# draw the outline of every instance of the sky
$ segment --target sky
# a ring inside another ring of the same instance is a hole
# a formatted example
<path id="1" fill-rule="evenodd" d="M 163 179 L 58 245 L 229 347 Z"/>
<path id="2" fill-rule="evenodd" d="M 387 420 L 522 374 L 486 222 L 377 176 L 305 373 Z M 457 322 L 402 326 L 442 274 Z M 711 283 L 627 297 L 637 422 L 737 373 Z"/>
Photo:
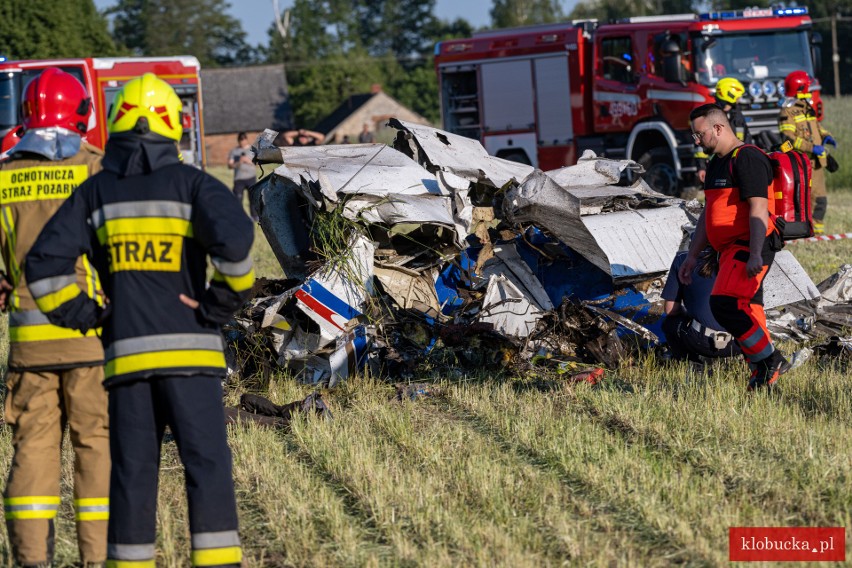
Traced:
<path id="1" fill-rule="evenodd" d="M 230 0 L 230 13 L 241 21 L 250 44 L 267 44 L 267 30 L 272 22 L 273 15 L 272 0 Z M 489 13 L 493 0 L 437 0 L 435 12 L 438 17 L 445 20 L 453 20 L 460 17 L 466 19 L 476 28 L 487 26 L 491 22 Z M 99 10 L 115 4 L 117 0 L 93 0 Z M 292 0 L 279 0 L 279 6 L 282 11 L 292 4 Z M 573 6 L 574 1 L 563 3 Z"/>

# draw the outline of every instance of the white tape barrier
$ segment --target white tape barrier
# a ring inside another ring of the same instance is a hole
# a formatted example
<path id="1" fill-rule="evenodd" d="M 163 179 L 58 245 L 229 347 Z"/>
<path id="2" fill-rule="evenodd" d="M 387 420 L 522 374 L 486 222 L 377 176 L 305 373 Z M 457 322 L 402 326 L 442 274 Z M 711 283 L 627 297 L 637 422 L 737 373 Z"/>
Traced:
<path id="1" fill-rule="evenodd" d="M 852 233 L 841 233 L 843 234 L 825 235 L 816 236 L 804 239 L 799 239 L 788 241 L 784 244 L 791 244 L 807 242 L 813 242 L 830 241 L 846 239 L 852 239 Z"/>

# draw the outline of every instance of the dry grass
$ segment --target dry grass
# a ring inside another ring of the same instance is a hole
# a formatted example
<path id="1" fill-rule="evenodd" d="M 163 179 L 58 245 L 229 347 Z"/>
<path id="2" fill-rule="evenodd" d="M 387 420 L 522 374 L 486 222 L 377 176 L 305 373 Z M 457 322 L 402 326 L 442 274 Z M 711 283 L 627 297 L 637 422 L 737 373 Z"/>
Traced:
<path id="1" fill-rule="evenodd" d="M 852 437 L 852 378 L 840 368 L 808 363 L 784 377 L 782 397 L 745 396 L 743 364 L 737 360 L 718 365 L 711 377 L 688 378 L 685 366 L 661 367 L 649 357 L 634 366 L 609 370 L 601 388 L 563 384 L 546 389 L 522 378 L 466 377 L 440 380 L 443 396 L 403 403 L 391 402 L 392 386 L 369 378 L 357 378 L 325 394 L 335 414 L 335 421 L 297 420 L 288 432 L 241 427 L 230 429 L 246 566 L 409 566 L 702 565 L 727 565 L 727 528 L 740 525 L 852 526 L 852 462 L 847 441 Z M 158 566 L 188 566 L 188 540 L 183 478 L 173 441 L 165 443 L 160 488 Z M 792 245 L 791 249 L 818 282 L 852 257 L 852 241 Z M 63 508 L 58 521 L 57 557 L 62 567 L 76 560 L 66 458 Z M 832 232 L 852 231 L 852 191 L 833 195 L 828 221 Z M 304 397 L 311 390 L 283 376 L 275 377 L 265 394 L 279 404 Z M 278 276 L 268 245 L 259 234 L 255 249 L 260 276 Z M 0 466 L 7 469 L 11 457 L 9 428 L 0 429 Z M 4 533 L 0 538 L 0 559 L 9 562 Z M 240 392 L 229 391 L 227 403 L 236 404 Z"/>

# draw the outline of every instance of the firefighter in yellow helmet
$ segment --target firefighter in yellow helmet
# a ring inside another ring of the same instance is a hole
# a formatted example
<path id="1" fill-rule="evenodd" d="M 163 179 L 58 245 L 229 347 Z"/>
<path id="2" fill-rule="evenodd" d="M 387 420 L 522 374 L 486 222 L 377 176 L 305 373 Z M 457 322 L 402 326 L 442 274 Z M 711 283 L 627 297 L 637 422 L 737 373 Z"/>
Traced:
<path id="1" fill-rule="evenodd" d="M 820 235 L 825 233 L 824 220 L 827 209 L 827 198 L 825 172 L 828 166 L 828 154 L 825 146 L 830 145 L 836 147 L 837 143 L 826 128 L 818 121 L 817 114 L 811 103 L 810 78 L 805 71 L 794 71 L 785 78 L 785 99 L 782 104 L 778 118 L 779 129 L 782 136 L 791 142 L 794 148 L 808 155 L 812 165 L 811 191 L 813 202 L 813 218 L 815 234 Z"/>
<path id="2" fill-rule="evenodd" d="M 724 77 L 717 82 L 715 90 L 715 103 L 726 112 L 731 127 L 738 139 L 748 144 L 753 144 L 754 142 L 739 104 L 739 100 L 745 92 L 745 88 L 739 80 L 733 77 Z M 699 146 L 694 154 L 697 162 L 699 180 L 703 183 L 706 170 L 707 156 Z"/>
<path id="3" fill-rule="evenodd" d="M 25 133 L 0 167 L 0 252 L 9 275 L 0 275 L 0 308 L 9 311 L 9 358 L 6 378 L 5 421 L 12 426 L 13 456 L 3 500 L 10 545 L 15 562 L 24 566 L 50 566 L 53 560 L 54 522 L 60 503 L 60 461 L 62 436 L 67 423 L 74 452 L 74 506 L 79 553 L 84 566 L 97 566 L 105 560 L 110 466 L 106 391 L 102 388 L 104 353 L 93 323 L 78 331 L 52 325 L 37 307 L 23 271 L 25 258 L 45 224 L 86 179 L 101 170 L 102 151 L 84 142 L 92 106 L 88 94 L 79 80 L 57 68 L 47 68 L 29 82 L 24 90 L 21 108 Z M 100 287 L 98 276 L 82 249 L 69 256 L 63 282 L 66 290 L 98 306 Z"/>
<path id="4" fill-rule="evenodd" d="M 151 73 L 129 81 L 118 94 L 108 117 L 109 136 L 103 162 L 104 171 L 84 183 L 44 230 L 26 260 L 26 274 L 37 303 L 53 322 L 84 330 L 102 319 L 112 456 L 107 567 L 155 567 L 157 481 L 161 444 L 166 426 L 172 431 L 185 470 L 193 566 L 239 566 L 242 558 L 232 474 L 231 454 L 226 439 L 221 383 L 226 369 L 220 328 L 247 297 L 254 280 L 250 251 L 253 238 L 253 225 L 227 187 L 208 174 L 180 162 L 176 143 L 182 137 L 181 101 L 169 85 Z M 74 258 L 81 250 L 91 251 L 109 301 L 106 312 L 84 295 L 68 290 L 66 283 Z M 212 281 L 206 279 L 208 255 L 214 268 Z"/>

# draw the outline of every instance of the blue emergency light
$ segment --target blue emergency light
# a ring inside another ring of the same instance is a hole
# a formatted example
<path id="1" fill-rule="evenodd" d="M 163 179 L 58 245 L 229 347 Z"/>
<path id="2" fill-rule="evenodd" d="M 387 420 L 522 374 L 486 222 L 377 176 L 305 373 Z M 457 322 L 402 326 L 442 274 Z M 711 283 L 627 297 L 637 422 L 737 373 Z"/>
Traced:
<path id="1" fill-rule="evenodd" d="M 807 7 L 795 7 L 791 8 L 754 8 L 742 10 L 737 10 L 703 13 L 699 15 L 699 20 L 723 20 L 744 19 L 760 17 L 770 17 L 775 16 L 782 17 L 808 15 L 808 11 Z"/>

